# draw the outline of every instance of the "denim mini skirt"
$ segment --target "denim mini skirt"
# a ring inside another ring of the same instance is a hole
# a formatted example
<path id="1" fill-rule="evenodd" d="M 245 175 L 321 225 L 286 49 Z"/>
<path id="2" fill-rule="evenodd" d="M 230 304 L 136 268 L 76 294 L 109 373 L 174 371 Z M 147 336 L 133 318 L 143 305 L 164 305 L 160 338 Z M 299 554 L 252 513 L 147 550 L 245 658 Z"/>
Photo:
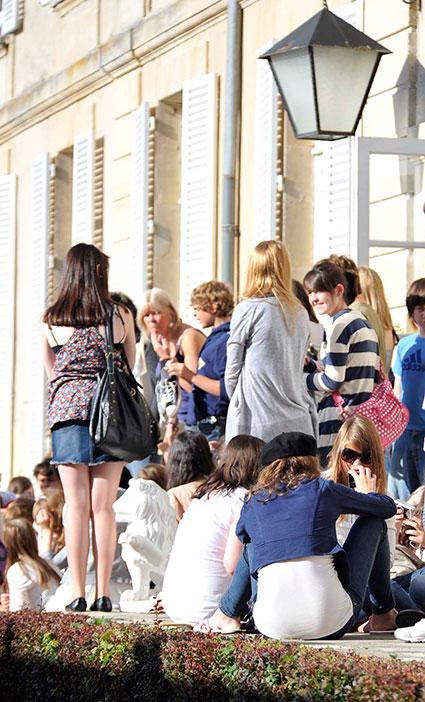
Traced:
<path id="1" fill-rule="evenodd" d="M 51 464 L 84 464 L 89 466 L 96 465 L 106 462 L 114 462 L 123 460 L 104 453 L 95 446 L 90 435 L 88 422 L 78 421 L 74 420 L 55 425 L 52 429 L 52 453 Z"/>

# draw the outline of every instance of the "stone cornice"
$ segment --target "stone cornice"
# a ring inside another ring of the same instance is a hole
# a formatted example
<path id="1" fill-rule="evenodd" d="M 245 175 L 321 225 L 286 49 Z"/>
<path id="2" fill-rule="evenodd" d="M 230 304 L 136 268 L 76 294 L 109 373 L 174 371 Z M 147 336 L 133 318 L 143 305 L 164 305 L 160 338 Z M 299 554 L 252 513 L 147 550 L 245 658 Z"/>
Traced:
<path id="1" fill-rule="evenodd" d="M 15 137 L 23 131 L 100 89 L 117 78 L 141 66 L 177 45 L 223 19 L 227 11 L 227 0 L 211 0 L 207 7 L 197 11 L 197 0 L 178 0 L 172 6 L 145 18 L 136 25 L 106 43 L 101 45 L 73 65 L 43 81 L 4 104 L 0 111 L 0 145 Z"/>

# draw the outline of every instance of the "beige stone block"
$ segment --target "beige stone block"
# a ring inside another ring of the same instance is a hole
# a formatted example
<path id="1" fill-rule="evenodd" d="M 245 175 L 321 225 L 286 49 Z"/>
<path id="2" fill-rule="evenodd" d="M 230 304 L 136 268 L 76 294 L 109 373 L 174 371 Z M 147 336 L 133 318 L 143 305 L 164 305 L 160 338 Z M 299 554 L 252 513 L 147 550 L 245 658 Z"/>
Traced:
<path id="1" fill-rule="evenodd" d="M 402 31 L 390 37 L 385 40 L 385 47 L 394 52 L 383 56 L 377 71 L 370 94 L 373 95 L 403 84 L 407 82 L 409 78 L 408 56 L 409 48 L 409 42 L 413 31 L 409 28 Z"/>
<path id="2" fill-rule="evenodd" d="M 129 238 L 123 238 L 112 243 L 109 251 L 110 259 L 110 275 L 109 279 L 110 283 L 110 289 L 124 292 L 128 292 L 131 288 L 129 278 L 130 242 Z"/>
<path id="3" fill-rule="evenodd" d="M 407 86 L 404 85 L 397 88 L 372 97 L 368 101 L 363 113 L 362 124 L 362 136 L 391 137 L 406 137 L 408 132 L 407 119 L 408 101 L 409 95 Z"/>
<path id="4" fill-rule="evenodd" d="M 112 109 L 113 115 L 116 119 L 129 113 L 138 107 L 140 103 L 139 76 L 138 71 L 133 71 L 119 78 L 114 86 L 114 92 Z"/>
<path id="5" fill-rule="evenodd" d="M 112 179 L 111 194 L 114 201 L 129 196 L 131 192 L 132 163 L 130 156 L 127 156 L 114 161 Z"/>
<path id="6" fill-rule="evenodd" d="M 364 4 L 364 32 L 377 41 L 408 27 L 410 23 L 409 18 L 409 5 L 401 1 L 393 2 L 389 4 L 388 0 L 367 0 Z"/>
<path id="7" fill-rule="evenodd" d="M 127 238 L 131 235 L 132 222 L 131 221 L 131 201 L 129 196 L 121 200 L 111 203 L 109 210 L 111 226 L 110 235 L 109 239 L 112 245 L 117 242 Z"/>
<path id="8" fill-rule="evenodd" d="M 112 37 L 126 31 L 133 25 L 137 24 L 143 16 L 145 0 L 116 0 L 112 3 L 108 0 L 102 0 L 101 4 L 100 21 L 100 39 L 101 43 L 107 42 Z"/>
<path id="9" fill-rule="evenodd" d="M 134 114 L 132 112 L 119 118 L 114 121 L 112 131 L 111 158 L 115 160 L 124 156 L 127 156 L 132 153 L 133 149 L 134 135 Z"/>

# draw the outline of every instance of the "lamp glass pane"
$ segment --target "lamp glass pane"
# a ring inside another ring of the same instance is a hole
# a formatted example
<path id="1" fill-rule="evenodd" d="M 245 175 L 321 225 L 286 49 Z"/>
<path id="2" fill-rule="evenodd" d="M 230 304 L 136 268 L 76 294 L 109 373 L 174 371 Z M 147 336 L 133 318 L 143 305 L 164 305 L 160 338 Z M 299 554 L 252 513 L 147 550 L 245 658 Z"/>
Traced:
<path id="1" fill-rule="evenodd" d="M 291 51 L 284 54 L 271 55 L 271 59 L 277 79 L 295 126 L 296 133 L 301 134 L 313 132 L 317 130 L 311 63 L 308 49 L 303 49 L 299 51 Z"/>
<path id="2" fill-rule="evenodd" d="M 326 132 L 352 132 L 378 57 L 378 52 L 368 49 L 353 49 L 345 47 L 314 46 L 313 51 L 320 130 Z"/>

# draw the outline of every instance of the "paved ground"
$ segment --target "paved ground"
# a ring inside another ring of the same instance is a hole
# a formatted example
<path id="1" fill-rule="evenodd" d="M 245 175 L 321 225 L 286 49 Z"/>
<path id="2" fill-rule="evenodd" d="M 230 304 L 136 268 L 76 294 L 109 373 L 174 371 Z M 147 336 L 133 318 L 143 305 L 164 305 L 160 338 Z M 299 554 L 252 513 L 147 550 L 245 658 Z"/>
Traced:
<path id="1" fill-rule="evenodd" d="M 421 644 L 411 644 L 402 642 L 397 640 L 390 634 L 348 634 L 342 640 L 334 641 L 302 642 L 303 644 L 313 647 L 331 647 L 338 650 L 352 650 L 361 655 L 374 655 L 395 658 L 402 660 L 414 660 L 425 661 L 425 643 Z M 113 620 L 126 622 L 131 621 L 139 621 L 148 624 L 152 624 L 157 620 L 164 626 L 172 625 L 164 614 L 159 615 L 149 614 L 140 614 L 113 612 L 109 614 L 103 614 L 100 616 Z"/>

